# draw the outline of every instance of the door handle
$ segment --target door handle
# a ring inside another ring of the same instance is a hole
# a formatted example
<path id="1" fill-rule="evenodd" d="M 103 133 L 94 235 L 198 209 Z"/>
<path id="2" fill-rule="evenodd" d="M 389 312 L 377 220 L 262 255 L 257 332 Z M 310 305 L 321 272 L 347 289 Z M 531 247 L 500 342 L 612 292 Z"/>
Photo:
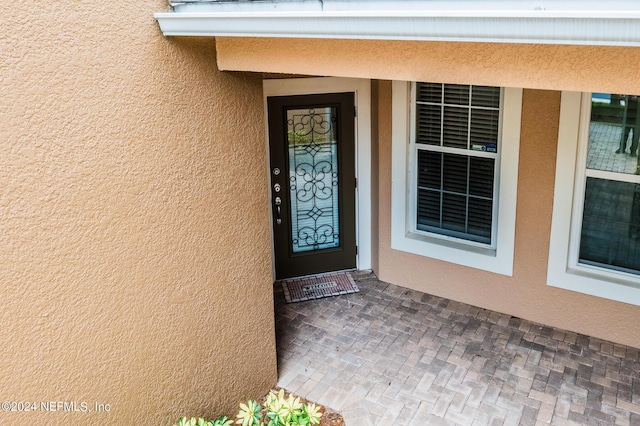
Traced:
<path id="1" fill-rule="evenodd" d="M 280 197 L 275 197 L 274 202 L 276 206 L 276 224 L 280 225 L 282 223 L 281 216 L 281 205 L 282 201 Z"/>

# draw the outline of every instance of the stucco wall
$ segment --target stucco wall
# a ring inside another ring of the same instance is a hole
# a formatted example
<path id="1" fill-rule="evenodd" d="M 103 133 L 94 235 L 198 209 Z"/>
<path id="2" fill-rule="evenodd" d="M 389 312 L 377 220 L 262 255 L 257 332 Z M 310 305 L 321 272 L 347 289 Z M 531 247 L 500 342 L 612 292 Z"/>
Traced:
<path id="1" fill-rule="evenodd" d="M 546 280 L 553 197 L 560 98 L 560 92 L 535 90 L 524 90 L 519 168 L 514 267 L 513 277 L 508 277 L 390 249 L 391 197 L 391 83 L 380 83 L 380 124 L 379 205 L 380 217 L 378 233 L 380 241 L 379 278 L 400 285 L 550 325 L 637 347 L 640 342 L 640 331 L 636 325 L 640 320 L 640 308 L 630 305 L 547 286 Z"/>
<path id="2" fill-rule="evenodd" d="M 595 91 L 614 93 L 640 93 L 640 81 L 637 77 L 637 71 L 640 67 L 640 49 L 618 47 L 530 45 L 526 44 L 448 43 L 406 41 L 281 39 L 267 38 L 227 38 L 218 38 L 218 62 L 221 69 L 295 73 L 314 75 L 414 81 L 433 81 L 451 83 L 467 83 L 554 90 Z"/>
<path id="3" fill-rule="evenodd" d="M 43 412 L 39 404 L 37 413 L 0 412 L 0 424 L 172 424 L 180 414 L 212 416 L 234 410 L 240 399 L 259 396 L 276 382 L 276 368 L 261 80 L 258 76 L 217 72 L 214 39 L 165 39 L 153 18 L 153 12 L 167 10 L 165 1 L 94 2 L 17 2 L 3 8 L 3 35 L 0 39 L 2 95 L 0 99 L 0 342 L 0 395 L 2 401 L 53 401 L 80 402 L 110 404 L 110 413 Z"/>

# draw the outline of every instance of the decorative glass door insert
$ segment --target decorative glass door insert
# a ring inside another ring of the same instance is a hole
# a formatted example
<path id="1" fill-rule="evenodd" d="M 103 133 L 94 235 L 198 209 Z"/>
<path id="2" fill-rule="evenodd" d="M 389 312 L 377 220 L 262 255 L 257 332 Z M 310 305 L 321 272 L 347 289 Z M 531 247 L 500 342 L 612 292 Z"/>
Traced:
<path id="1" fill-rule="evenodd" d="M 328 107 L 320 109 L 287 109 L 287 124 L 290 204 L 291 214 L 291 234 L 292 249 L 294 253 L 338 247 L 340 243 L 338 168 L 338 149 L 336 133 L 336 107 Z"/>

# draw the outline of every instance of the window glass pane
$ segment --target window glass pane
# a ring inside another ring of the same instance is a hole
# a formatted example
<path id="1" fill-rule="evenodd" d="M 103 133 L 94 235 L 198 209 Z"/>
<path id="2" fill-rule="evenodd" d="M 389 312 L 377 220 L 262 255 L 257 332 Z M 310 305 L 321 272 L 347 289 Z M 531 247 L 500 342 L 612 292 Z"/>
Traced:
<path id="1" fill-rule="evenodd" d="M 594 264 L 611 269 L 639 273 L 640 269 L 640 185 L 631 183 L 594 178 L 587 178 L 579 256 L 580 263 Z"/>
<path id="2" fill-rule="evenodd" d="M 416 97 L 419 102 L 427 102 L 440 104 L 442 101 L 442 84 L 438 83 L 416 83 Z"/>
<path id="3" fill-rule="evenodd" d="M 489 199 L 481 199 L 473 197 L 469 197 L 468 218 L 468 233 L 485 238 L 478 241 L 490 242 L 491 232 L 493 202 Z"/>
<path id="4" fill-rule="evenodd" d="M 466 227 L 467 197 L 448 193 L 444 193 L 442 197 L 442 228 L 448 230 L 456 231 L 460 233 L 465 233 Z"/>
<path id="5" fill-rule="evenodd" d="M 469 157 L 462 155 L 444 154 L 443 175 L 443 188 L 445 191 L 463 194 L 467 194 L 468 168 L 468 161 Z"/>
<path id="6" fill-rule="evenodd" d="M 434 152 L 425 149 L 418 152 L 417 229 L 484 243 L 490 243 L 493 218 L 493 196 L 495 161 L 491 158 L 482 158 L 462 155 Z"/>
<path id="7" fill-rule="evenodd" d="M 464 149 L 468 149 L 468 128 L 469 112 L 468 108 L 453 107 L 445 106 L 444 109 L 443 134 L 443 146 Z"/>
<path id="8" fill-rule="evenodd" d="M 441 216 L 441 191 L 434 191 L 419 189 L 418 192 L 418 219 L 417 221 L 418 229 L 425 230 L 430 229 L 427 227 L 440 228 L 441 226 L 440 218 Z"/>
<path id="9" fill-rule="evenodd" d="M 469 193 L 472 195 L 489 198 L 493 198 L 495 163 L 493 159 L 486 158 L 470 157 L 470 176 L 472 177 L 469 182 Z"/>
<path id="10" fill-rule="evenodd" d="M 418 104 L 416 114 L 416 143 L 441 146 L 441 133 L 442 121 L 441 112 L 442 108 L 441 105 Z"/>
<path id="11" fill-rule="evenodd" d="M 491 152 L 495 153 L 497 150 L 499 119 L 499 110 L 472 109 L 471 114 L 470 137 L 471 149 L 481 151 Z"/>
<path id="12" fill-rule="evenodd" d="M 597 93 L 593 93 L 587 158 L 587 169 L 598 170 L 629 174 L 636 174 L 638 166 L 637 156 L 638 142 L 640 135 L 640 116 L 638 112 L 638 96 Z"/>
<path id="13" fill-rule="evenodd" d="M 424 150 L 417 151 L 419 156 L 418 165 L 418 186 L 422 188 L 440 189 L 442 184 L 441 178 L 442 160 L 442 155 L 441 153 Z"/>
<path id="14" fill-rule="evenodd" d="M 472 100 L 471 105 L 476 106 L 494 108 L 499 108 L 500 100 L 500 88 L 498 87 L 476 86 L 472 86 Z"/>
<path id="15" fill-rule="evenodd" d="M 430 83 L 417 83 L 416 90 L 416 143 L 462 149 L 468 149 L 485 152 L 498 153 L 500 87 L 480 87 L 461 85 L 446 85 Z M 474 97 L 469 105 L 470 96 Z M 444 104 L 442 97 L 444 92 Z"/>
<path id="16" fill-rule="evenodd" d="M 469 104 L 469 96 L 470 86 L 464 85 L 444 84 L 444 104 L 450 104 L 468 106 Z"/>

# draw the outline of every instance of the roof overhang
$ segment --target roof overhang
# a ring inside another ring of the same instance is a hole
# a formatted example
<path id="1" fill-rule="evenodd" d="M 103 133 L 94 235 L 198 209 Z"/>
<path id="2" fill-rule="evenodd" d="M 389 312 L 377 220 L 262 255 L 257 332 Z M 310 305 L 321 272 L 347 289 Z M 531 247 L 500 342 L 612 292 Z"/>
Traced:
<path id="1" fill-rule="evenodd" d="M 627 0 L 609 1 L 542 0 L 537 2 L 510 0 L 417 0 L 396 2 L 383 0 L 355 1 L 336 0 L 224 1 L 185 0 L 173 6 L 175 11 L 155 14 L 164 36 L 206 36 L 397 40 L 555 44 L 617 46 L 640 46 L 640 2 Z"/>

